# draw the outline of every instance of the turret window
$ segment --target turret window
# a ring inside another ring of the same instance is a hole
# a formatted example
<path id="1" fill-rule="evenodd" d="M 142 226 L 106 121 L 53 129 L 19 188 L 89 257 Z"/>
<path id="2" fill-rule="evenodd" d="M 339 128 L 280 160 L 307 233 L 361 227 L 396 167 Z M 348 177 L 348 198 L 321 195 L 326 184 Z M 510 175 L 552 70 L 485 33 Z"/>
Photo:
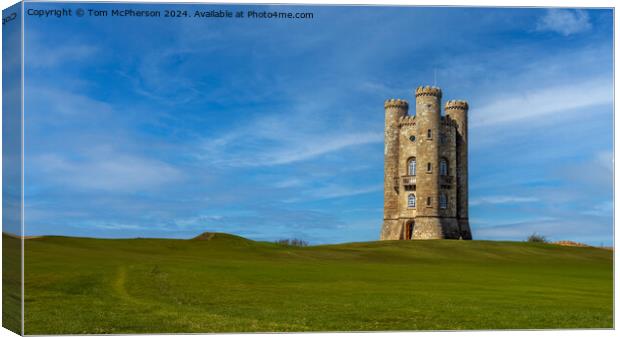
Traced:
<path id="1" fill-rule="evenodd" d="M 408 204 L 407 202 L 408 208 L 415 208 L 416 206 L 416 199 L 415 194 L 412 193 L 408 195 Z"/>
<path id="2" fill-rule="evenodd" d="M 416 160 L 417 159 L 413 158 L 409 160 L 408 165 L 408 175 L 413 176 L 417 175 L 416 174 Z"/>
<path id="3" fill-rule="evenodd" d="M 440 175 L 443 176 L 447 176 L 448 174 L 448 165 L 447 160 L 446 160 L 442 158 L 440 161 L 440 168 L 439 166 L 440 171 Z"/>
<path id="4" fill-rule="evenodd" d="M 427 206 L 431 206 L 432 202 L 432 201 L 431 197 L 427 197 L 427 201 L 426 202 Z"/>
<path id="5" fill-rule="evenodd" d="M 432 172 L 432 165 L 429 161 L 429 163 L 427 163 L 427 172 Z"/>
<path id="6" fill-rule="evenodd" d="M 447 207 L 447 195 L 445 193 L 441 193 L 440 196 L 439 203 L 440 201 L 440 208 L 442 209 L 446 209 Z"/>
<path id="7" fill-rule="evenodd" d="M 432 138 L 432 131 L 433 130 L 429 129 L 427 131 L 427 138 L 430 139 Z"/>

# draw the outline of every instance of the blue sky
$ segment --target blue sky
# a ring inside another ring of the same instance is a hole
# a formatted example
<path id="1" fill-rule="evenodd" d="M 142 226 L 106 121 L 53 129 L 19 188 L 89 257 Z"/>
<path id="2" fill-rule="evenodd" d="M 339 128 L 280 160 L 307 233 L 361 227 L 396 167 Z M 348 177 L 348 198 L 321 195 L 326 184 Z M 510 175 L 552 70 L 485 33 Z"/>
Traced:
<path id="1" fill-rule="evenodd" d="M 25 121 L 26 235 L 47 234 L 110 237 L 168 237 L 187 238 L 204 231 L 224 231 L 263 241 L 296 236 L 314 243 L 378 240 L 382 219 L 384 100 L 391 97 L 412 100 L 414 87 L 437 82 L 447 99 L 467 99 L 470 103 L 470 221 L 475 239 L 522 240 L 534 231 L 555 240 L 569 240 L 608 245 L 612 243 L 613 149 L 612 10 L 431 8 L 413 7 L 277 7 L 271 9 L 314 13 L 313 20 L 89 18 L 26 18 Z M 87 5 L 72 4 L 28 3 L 27 8 L 79 8 Z M 256 9 L 262 6 L 190 6 L 186 9 Z M 122 5 L 126 8 L 168 8 L 164 6 Z"/>

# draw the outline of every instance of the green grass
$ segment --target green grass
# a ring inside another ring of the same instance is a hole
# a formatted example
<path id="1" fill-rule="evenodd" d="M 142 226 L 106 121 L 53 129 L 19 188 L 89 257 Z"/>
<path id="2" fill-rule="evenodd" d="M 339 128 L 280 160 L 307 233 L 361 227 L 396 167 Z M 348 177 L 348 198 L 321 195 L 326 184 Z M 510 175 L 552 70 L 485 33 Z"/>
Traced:
<path id="1" fill-rule="evenodd" d="M 235 236 L 219 234 L 207 240 L 128 239 L 123 240 L 51 237 L 28 239 L 25 243 L 25 334 L 47 334 L 181 332 L 316 331 L 338 331 L 464 329 L 613 328 L 612 252 L 608 250 L 515 242 L 461 241 L 390 241 L 317 246 L 301 248 L 247 240 Z"/>

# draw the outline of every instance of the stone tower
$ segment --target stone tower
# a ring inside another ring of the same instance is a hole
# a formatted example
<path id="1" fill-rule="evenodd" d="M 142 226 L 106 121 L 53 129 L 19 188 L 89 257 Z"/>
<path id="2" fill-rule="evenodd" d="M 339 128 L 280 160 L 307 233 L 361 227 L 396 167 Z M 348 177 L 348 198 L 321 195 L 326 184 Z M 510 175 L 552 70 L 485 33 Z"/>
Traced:
<path id="1" fill-rule="evenodd" d="M 472 239 L 468 220 L 467 127 L 467 117 L 468 105 L 466 101 L 448 101 L 445 106 L 445 116 L 441 116 L 441 101 L 442 93 L 440 88 L 426 86 L 417 88 L 415 92 L 415 116 L 408 115 L 409 105 L 407 101 L 399 99 L 390 99 L 385 102 L 384 220 L 380 240 L 443 239 Z"/>

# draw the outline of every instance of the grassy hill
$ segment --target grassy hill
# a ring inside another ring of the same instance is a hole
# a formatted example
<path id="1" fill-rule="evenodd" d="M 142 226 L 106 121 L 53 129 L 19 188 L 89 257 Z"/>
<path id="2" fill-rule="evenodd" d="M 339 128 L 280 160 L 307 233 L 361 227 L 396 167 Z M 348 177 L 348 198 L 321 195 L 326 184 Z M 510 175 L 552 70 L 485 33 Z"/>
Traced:
<path id="1" fill-rule="evenodd" d="M 514 242 L 462 241 L 403 241 L 354 243 L 300 248 L 253 241 L 227 234 L 214 234 L 191 240 L 152 239 L 103 239 L 52 237 L 28 239 L 25 243 L 25 314 L 26 334 L 44 334 L 186 332 L 299 331 L 471 329 L 612 328 L 612 254 L 610 250 Z"/>

